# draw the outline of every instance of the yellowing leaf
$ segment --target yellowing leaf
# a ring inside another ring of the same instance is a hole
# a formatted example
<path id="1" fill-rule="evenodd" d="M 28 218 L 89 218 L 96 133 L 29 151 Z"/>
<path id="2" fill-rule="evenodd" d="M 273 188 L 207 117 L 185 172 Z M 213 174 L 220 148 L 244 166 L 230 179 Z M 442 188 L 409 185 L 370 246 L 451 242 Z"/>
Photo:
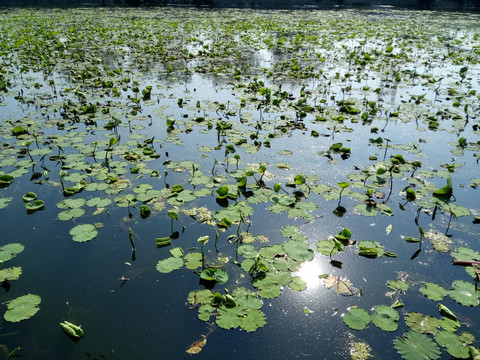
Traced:
<path id="1" fill-rule="evenodd" d="M 186 352 L 190 354 L 197 354 L 201 352 L 207 341 L 206 338 L 204 338 L 202 339 L 197 341 L 190 345 Z"/>

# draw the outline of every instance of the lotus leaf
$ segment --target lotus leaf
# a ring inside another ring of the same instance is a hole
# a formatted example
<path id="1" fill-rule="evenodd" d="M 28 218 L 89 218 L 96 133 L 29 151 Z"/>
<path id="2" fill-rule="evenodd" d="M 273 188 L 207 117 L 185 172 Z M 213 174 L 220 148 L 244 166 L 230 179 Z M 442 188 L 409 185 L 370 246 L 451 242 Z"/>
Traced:
<path id="1" fill-rule="evenodd" d="M 11 243 L 0 247 L 0 260 L 1 262 L 5 262 L 11 259 L 24 250 L 24 245 L 23 245 L 19 243 Z"/>
<path id="2" fill-rule="evenodd" d="M 34 201 L 26 203 L 25 204 L 26 209 L 29 211 L 33 211 L 40 210 L 44 208 L 44 201 L 40 200 L 34 200 Z"/>
<path id="3" fill-rule="evenodd" d="M 182 248 L 180 247 L 176 247 L 172 249 L 170 249 L 170 253 L 173 257 L 177 257 L 178 258 L 183 256 L 184 254 L 184 252 Z"/>
<path id="4" fill-rule="evenodd" d="M 73 209 L 80 208 L 85 205 L 86 201 L 86 200 L 82 198 L 77 198 L 79 199 L 65 199 L 57 203 L 57 207 L 61 209 Z"/>
<path id="5" fill-rule="evenodd" d="M 12 322 L 18 322 L 29 318 L 36 314 L 39 310 L 38 304 L 39 305 L 41 301 L 40 296 L 31 294 L 27 294 L 29 295 L 20 296 L 8 303 L 8 308 L 4 315 L 5 320 Z"/>
<path id="6" fill-rule="evenodd" d="M 414 331 L 410 331 L 402 337 L 397 337 L 394 341 L 394 345 L 399 354 L 406 360 L 421 360 L 438 359 L 441 353 L 439 348 L 431 338 L 424 334 L 419 333 Z"/>
<path id="7" fill-rule="evenodd" d="M 198 317 L 200 320 L 208 322 L 210 319 L 211 315 L 214 310 L 214 307 L 209 304 L 204 304 L 200 306 L 198 310 Z"/>
<path id="8" fill-rule="evenodd" d="M 371 321 L 371 317 L 365 309 L 359 308 L 351 308 L 348 313 L 345 314 L 342 321 L 352 329 L 357 330 L 364 330 Z"/>
<path id="9" fill-rule="evenodd" d="M 207 289 L 202 289 L 204 290 L 199 290 L 191 291 L 188 296 L 188 302 L 193 305 L 204 304 L 210 304 L 213 299 L 213 295 L 211 291 Z"/>
<path id="10" fill-rule="evenodd" d="M 82 216 L 86 213 L 85 212 L 83 209 L 79 208 L 73 208 L 75 209 L 71 209 L 60 212 L 57 216 L 59 220 L 67 221 L 73 219 L 73 218 L 77 218 Z"/>
<path id="11" fill-rule="evenodd" d="M 89 241 L 93 239 L 98 235 L 98 231 L 97 231 L 95 226 L 91 224 L 81 224 L 72 228 L 69 232 L 75 242 L 85 242 Z"/>
<path id="12" fill-rule="evenodd" d="M 378 305 L 374 307 L 375 313 L 372 317 L 372 321 L 376 326 L 385 331 L 396 331 L 398 327 L 398 322 L 400 317 L 397 311 L 389 306 L 383 305 Z"/>
<path id="13" fill-rule="evenodd" d="M 252 332 L 257 330 L 258 328 L 262 327 L 266 324 L 266 320 L 264 315 L 260 310 L 256 309 L 250 309 L 246 310 L 245 315 L 242 319 L 240 326 L 240 327 L 248 332 Z"/>
<path id="14" fill-rule="evenodd" d="M 316 243 L 317 247 L 317 251 L 322 254 L 329 256 L 333 255 L 338 254 L 340 250 L 337 247 L 335 243 L 334 239 L 329 239 L 327 240 L 321 240 Z"/>
<path id="15" fill-rule="evenodd" d="M 86 205 L 90 207 L 96 207 L 100 208 L 101 207 L 105 207 L 111 204 L 112 202 L 111 200 L 107 198 L 106 198 L 97 197 L 89 199 L 86 203 Z"/>
<path id="16" fill-rule="evenodd" d="M 409 312 L 405 319 L 406 323 L 413 331 L 423 333 L 428 333 L 435 334 L 440 326 L 441 325 L 440 320 L 431 316 L 418 313 L 414 312 Z"/>
<path id="17" fill-rule="evenodd" d="M 287 242 L 283 245 L 283 249 L 288 256 L 294 260 L 299 261 L 311 261 L 314 257 L 314 253 L 307 243 L 303 242 L 297 241 L 292 240 Z"/>
<path id="18" fill-rule="evenodd" d="M 303 279 L 299 276 L 293 276 L 291 282 L 287 285 L 293 290 L 298 291 L 302 291 L 306 289 L 307 288 L 307 284 L 304 279 Z"/>
<path id="19" fill-rule="evenodd" d="M 252 258 L 256 256 L 257 255 L 257 251 L 255 249 L 252 245 L 240 245 L 238 248 L 238 255 L 240 255 L 244 257 L 245 258 Z"/>
<path id="20" fill-rule="evenodd" d="M 464 359 L 470 358 L 469 350 L 467 344 L 461 340 L 459 336 L 449 331 L 440 331 L 435 335 L 435 339 L 438 344 L 446 348 L 447 352 L 454 357 Z"/>
<path id="21" fill-rule="evenodd" d="M 184 260 L 181 258 L 172 257 L 165 259 L 161 260 L 157 263 L 156 268 L 159 272 L 164 273 L 169 273 L 175 270 L 182 268 L 184 264 Z"/>
<path id="22" fill-rule="evenodd" d="M 263 303 L 261 299 L 250 293 L 241 294 L 240 295 L 238 291 L 233 293 L 234 296 L 236 296 L 236 301 L 238 305 L 239 306 L 244 308 L 245 309 L 260 309 L 263 305 Z"/>
<path id="23" fill-rule="evenodd" d="M 10 202 L 11 198 L 0 198 L 0 209 L 2 209 L 8 206 L 9 202 Z"/>
<path id="24" fill-rule="evenodd" d="M 194 252 L 195 253 L 189 253 L 184 256 L 185 264 L 186 268 L 192 270 L 196 269 L 202 266 L 202 255 L 203 254 Z"/>
<path id="25" fill-rule="evenodd" d="M 480 291 L 476 290 L 475 285 L 466 281 L 462 280 L 455 280 L 453 284 L 453 288 L 449 292 L 449 296 L 454 300 L 463 305 L 468 306 L 475 306 L 479 305 Z"/>
<path id="26" fill-rule="evenodd" d="M 393 290 L 407 291 L 409 289 L 409 285 L 405 282 L 401 280 L 388 280 L 387 282 L 387 286 L 389 287 Z"/>
<path id="27" fill-rule="evenodd" d="M 29 202 L 34 200 L 38 197 L 37 196 L 34 192 L 29 192 L 25 194 L 22 197 L 24 202 Z"/>
<path id="28" fill-rule="evenodd" d="M 223 306 L 218 308 L 218 314 L 216 318 L 216 322 L 219 327 L 226 329 L 231 329 L 239 327 L 242 323 L 244 314 L 244 310 L 239 307 L 228 308 Z"/>
<path id="29" fill-rule="evenodd" d="M 200 273 L 200 277 L 205 280 L 210 281 L 214 281 L 219 284 L 223 284 L 227 282 L 228 280 L 228 274 L 225 270 L 218 268 L 206 268 Z"/>
<path id="30" fill-rule="evenodd" d="M 441 286 L 433 283 L 427 283 L 419 290 L 421 291 L 423 295 L 432 300 L 437 301 L 441 301 L 447 295 L 447 291 Z"/>
<path id="31" fill-rule="evenodd" d="M 480 253 L 476 251 L 469 248 L 463 247 L 457 247 L 453 253 L 452 251 L 452 256 L 455 260 L 460 261 L 476 261 L 480 260 Z"/>
<path id="32" fill-rule="evenodd" d="M 8 268 L 0 270 L 0 282 L 2 282 L 6 280 L 17 280 L 21 274 L 22 272 L 22 268 L 20 267 L 10 267 L 12 268 Z"/>
<path id="33" fill-rule="evenodd" d="M 374 241 L 359 241 L 358 243 L 359 251 L 359 255 L 369 257 L 380 257 L 384 255 L 385 253 L 384 248 L 385 247 L 378 242 Z"/>

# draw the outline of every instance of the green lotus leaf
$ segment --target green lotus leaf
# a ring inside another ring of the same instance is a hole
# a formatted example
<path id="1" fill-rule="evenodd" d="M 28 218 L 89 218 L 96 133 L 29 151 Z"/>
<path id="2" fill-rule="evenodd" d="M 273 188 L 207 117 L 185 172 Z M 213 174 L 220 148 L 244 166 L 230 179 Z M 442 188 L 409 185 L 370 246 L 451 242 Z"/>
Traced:
<path id="1" fill-rule="evenodd" d="M 447 291 L 441 286 L 433 283 L 428 282 L 419 290 L 421 291 L 423 295 L 432 300 L 437 301 L 441 301 L 447 295 Z"/>
<path id="2" fill-rule="evenodd" d="M 453 319 L 449 317 L 443 317 L 443 318 L 439 320 L 440 324 L 440 325 L 443 329 L 447 331 L 454 332 L 461 326 L 460 322 L 456 319 Z"/>
<path id="3" fill-rule="evenodd" d="M 227 282 L 228 280 L 228 274 L 225 270 L 217 268 L 206 268 L 200 273 L 200 277 L 205 280 L 210 281 L 214 281 L 219 284 L 223 284 Z"/>
<path id="4" fill-rule="evenodd" d="M 369 257 L 380 257 L 384 255 L 385 253 L 384 248 L 385 247 L 378 242 L 374 241 L 359 241 L 358 243 L 359 251 L 359 255 Z"/>
<path id="5" fill-rule="evenodd" d="M 463 305 L 468 306 L 475 306 L 479 305 L 480 291 L 476 290 L 474 284 L 463 280 L 455 280 L 453 284 L 453 288 L 449 292 L 449 296 L 454 300 Z"/>
<path id="6" fill-rule="evenodd" d="M 73 199 L 65 199 L 57 203 L 57 207 L 61 209 L 73 209 L 80 208 L 85 205 L 86 201 L 84 198 L 79 198 L 75 199 L 71 198 Z"/>
<path id="7" fill-rule="evenodd" d="M 214 307 L 209 304 L 204 304 L 200 306 L 198 310 L 198 318 L 203 321 L 208 322 L 210 319 L 211 315 L 214 310 Z"/>
<path id="8" fill-rule="evenodd" d="M 269 287 L 265 287 L 261 288 L 258 293 L 262 298 L 271 299 L 275 298 L 281 295 L 282 291 L 282 286 L 278 285 L 273 285 Z"/>
<path id="9" fill-rule="evenodd" d="M 0 270 L 0 282 L 2 282 L 6 280 L 17 280 L 21 274 L 22 272 L 22 268 L 20 267 L 10 267 L 12 268 L 8 268 Z"/>
<path id="10" fill-rule="evenodd" d="M 29 202 L 35 200 L 36 200 L 37 196 L 34 192 L 29 192 L 25 194 L 22 197 L 24 202 Z"/>
<path id="11" fill-rule="evenodd" d="M 44 201 L 40 200 L 34 200 L 34 201 L 26 203 L 25 204 L 26 209 L 30 211 L 34 211 L 39 210 L 44 208 Z"/>
<path id="12" fill-rule="evenodd" d="M 293 276 L 291 282 L 287 285 L 293 290 L 298 291 L 302 291 L 306 289 L 307 287 L 306 281 L 302 278 L 299 276 Z"/>
<path id="13" fill-rule="evenodd" d="M 248 309 L 245 314 L 245 315 L 242 319 L 240 326 L 240 327 L 248 332 L 252 332 L 265 325 L 266 324 L 266 320 L 264 315 L 260 310 L 256 309 Z"/>
<path id="14" fill-rule="evenodd" d="M 276 256 L 280 256 L 285 255 L 285 252 L 282 246 L 282 245 L 277 244 L 273 244 L 275 245 L 265 246 L 259 249 L 259 253 L 263 258 L 268 259 L 272 259 L 276 257 Z"/>
<path id="15" fill-rule="evenodd" d="M 409 289 L 409 285 L 405 282 L 401 280 L 388 280 L 387 282 L 387 286 L 389 287 L 393 290 L 407 291 Z"/>
<path id="16" fill-rule="evenodd" d="M 177 257 L 178 258 L 183 256 L 184 254 L 184 252 L 182 248 L 180 247 L 176 247 L 174 248 L 169 250 L 170 253 L 173 257 Z"/>
<path id="17" fill-rule="evenodd" d="M 236 204 L 231 205 L 226 209 L 217 211 L 214 215 L 214 217 L 217 221 L 221 221 L 225 218 L 229 219 L 233 222 L 239 222 L 248 217 L 248 216 L 253 214 L 253 208 L 247 205 L 246 201 L 241 201 Z"/>
<path id="18" fill-rule="evenodd" d="M 199 290 L 191 291 L 188 296 L 188 302 L 193 305 L 204 304 L 210 304 L 213 299 L 213 295 L 211 291 L 207 289 L 202 289 L 204 290 Z"/>
<path id="19" fill-rule="evenodd" d="M 452 256 L 455 260 L 460 261 L 479 261 L 480 259 L 480 253 L 476 251 L 469 248 L 463 247 L 457 247 L 453 253 L 452 251 Z"/>
<path id="20" fill-rule="evenodd" d="M 59 220 L 61 220 L 65 221 L 80 217 L 84 215 L 85 213 L 86 212 L 82 209 L 80 208 L 73 208 L 75 209 L 71 209 L 60 212 L 57 216 Z"/>
<path id="21" fill-rule="evenodd" d="M 398 322 L 400 317 L 398 312 L 394 309 L 388 306 L 384 305 L 378 305 L 374 307 L 375 313 L 372 317 L 372 321 L 376 326 L 385 331 L 396 331 L 398 327 Z"/>
<path id="22" fill-rule="evenodd" d="M 29 295 L 20 296 L 8 303 L 8 308 L 4 315 L 5 320 L 11 322 L 18 322 L 29 318 L 35 315 L 39 310 L 38 304 L 40 304 L 41 300 L 40 296 L 31 294 L 27 294 Z"/>
<path id="23" fill-rule="evenodd" d="M 440 320 L 431 316 L 418 313 L 414 312 L 409 312 L 405 319 L 406 323 L 413 331 L 423 333 L 428 333 L 435 334 L 438 330 L 441 325 Z"/>
<path id="24" fill-rule="evenodd" d="M 23 245 L 19 243 L 11 243 L 0 247 L 0 262 L 5 262 L 11 259 L 24 250 L 24 245 Z"/>
<path id="25" fill-rule="evenodd" d="M 300 231 L 300 228 L 297 226 L 291 225 L 290 225 L 283 227 L 281 230 L 282 235 L 286 237 L 291 237 Z"/>
<path id="26" fill-rule="evenodd" d="M 354 209 L 361 214 L 365 216 L 377 216 L 378 214 L 378 209 L 375 207 L 364 204 L 358 204 L 354 206 Z"/>
<path id="27" fill-rule="evenodd" d="M 455 358 L 466 359 L 470 358 L 470 355 L 468 347 L 466 343 L 460 340 L 459 336 L 451 332 L 447 331 L 440 331 L 435 335 L 435 339 L 438 344 L 446 348 L 447 352 Z"/>
<path id="28" fill-rule="evenodd" d="M 440 349 L 430 337 L 424 334 L 413 331 L 410 331 L 402 337 L 397 337 L 394 341 L 394 345 L 396 349 L 403 359 L 408 360 L 432 360 L 440 358 L 441 353 Z"/>
<path id="29" fill-rule="evenodd" d="M 202 266 L 202 254 L 200 253 L 195 252 L 193 253 L 189 253 L 184 256 L 185 263 L 185 267 L 188 269 L 193 270 L 198 268 Z"/>
<path id="30" fill-rule="evenodd" d="M 89 199 L 86 203 L 86 205 L 90 207 L 96 207 L 98 208 L 105 207 L 111 204 L 112 202 L 111 200 L 107 198 L 96 197 Z"/>
<path id="31" fill-rule="evenodd" d="M 75 242 L 85 242 L 89 241 L 93 239 L 98 235 L 98 231 L 97 231 L 95 226 L 91 224 L 81 224 L 72 228 L 69 232 Z"/>
<path id="32" fill-rule="evenodd" d="M 340 250 L 337 247 L 334 240 L 333 239 L 330 239 L 326 240 L 321 240 L 316 243 L 317 247 L 317 251 L 320 253 L 328 256 L 338 254 Z"/>
<path id="33" fill-rule="evenodd" d="M 216 318 L 216 322 L 219 327 L 226 329 L 231 329 L 239 327 L 242 324 L 244 313 L 243 309 L 239 307 L 228 308 L 223 306 L 218 308 L 218 315 Z"/>
<path id="34" fill-rule="evenodd" d="M 157 263 L 156 268 L 159 272 L 164 273 L 169 273 L 175 270 L 182 268 L 184 264 L 184 262 L 183 258 L 170 257 L 170 258 L 165 259 L 161 260 Z"/>
<path id="35" fill-rule="evenodd" d="M 0 209 L 2 209 L 8 206 L 8 205 L 11 200 L 11 198 L 0 198 Z"/>
<path id="36" fill-rule="evenodd" d="M 263 301 L 257 297 L 253 294 L 249 293 L 242 294 L 240 295 L 238 291 L 233 293 L 234 296 L 236 296 L 236 301 L 238 306 L 242 307 L 245 309 L 260 309 L 263 305 Z"/>
<path id="37" fill-rule="evenodd" d="M 244 257 L 245 258 L 252 258 L 256 256 L 257 255 L 257 251 L 255 249 L 252 245 L 240 245 L 238 248 L 238 255 L 240 255 Z"/>
<path id="38" fill-rule="evenodd" d="M 364 330 L 371 321 L 371 317 L 365 309 L 359 308 L 351 308 L 348 313 L 345 314 L 342 321 L 352 329 L 357 330 Z"/>
<path id="39" fill-rule="evenodd" d="M 0 175 L 0 184 L 4 185 L 8 185 L 12 183 L 14 179 L 15 178 L 11 175 Z"/>
<path id="40" fill-rule="evenodd" d="M 307 243 L 298 241 L 291 240 L 283 244 L 283 248 L 287 255 L 294 260 L 299 261 L 311 261 L 314 257 L 314 253 Z"/>

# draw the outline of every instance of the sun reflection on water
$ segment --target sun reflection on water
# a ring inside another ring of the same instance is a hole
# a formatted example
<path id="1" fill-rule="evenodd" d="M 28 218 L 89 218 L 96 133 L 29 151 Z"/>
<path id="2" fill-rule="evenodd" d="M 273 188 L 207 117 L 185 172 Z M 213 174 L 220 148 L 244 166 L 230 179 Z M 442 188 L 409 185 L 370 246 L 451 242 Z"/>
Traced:
<path id="1" fill-rule="evenodd" d="M 316 288 L 321 284 L 321 280 L 318 276 L 323 273 L 321 264 L 317 261 L 313 260 L 305 263 L 300 267 L 299 271 L 295 272 L 294 275 L 302 278 L 306 283 L 307 289 L 311 289 Z"/>

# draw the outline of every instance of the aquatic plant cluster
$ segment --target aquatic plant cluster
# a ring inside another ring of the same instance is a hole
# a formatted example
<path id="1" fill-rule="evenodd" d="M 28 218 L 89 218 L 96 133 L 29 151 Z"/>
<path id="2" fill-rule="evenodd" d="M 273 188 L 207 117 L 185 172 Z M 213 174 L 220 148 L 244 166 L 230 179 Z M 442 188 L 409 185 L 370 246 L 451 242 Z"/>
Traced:
<path id="1" fill-rule="evenodd" d="M 2 145 L 0 151 L 0 206 L 3 224 L 42 220 L 31 229 L 27 225 L 20 235 L 2 238 L 0 279 L 6 292 L 2 297 L 6 322 L 33 321 L 55 294 L 35 287 L 36 295 L 16 284 L 39 275 L 26 272 L 22 256 L 35 246 L 35 226 L 49 223 L 49 237 L 71 237 L 72 255 L 79 259 L 85 246 L 101 249 L 101 243 L 113 238 L 133 248 L 118 293 L 143 276 L 154 276 L 161 284 L 180 271 L 187 284 L 197 281 L 197 286 L 175 300 L 196 311 L 198 323 L 208 323 L 209 333 L 184 348 L 190 354 L 213 356 L 206 339 L 213 330 L 256 333 L 272 331 L 268 324 L 275 313 L 265 308 L 289 293 L 293 298 L 309 291 L 336 299 L 325 313 L 336 318 L 338 330 L 349 335 L 341 351 L 324 357 L 365 359 L 382 353 L 407 359 L 435 359 L 445 356 L 479 359 L 478 328 L 461 319 L 479 320 L 471 308 L 479 305 L 479 204 L 478 200 L 480 145 L 480 36 L 478 15 L 401 11 L 278 11 L 166 9 L 1 10 L 0 33 L 0 111 Z M 87 319 L 55 314 L 55 324 L 78 346 L 88 341 Z M 309 305 L 300 310 L 305 320 L 328 321 Z M 133 273 L 142 256 L 156 261 L 142 275 Z M 7 357 L 23 353 L 24 343 L 8 344 Z M 375 284 L 380 269 L 398 276 Z M 380 345 L 372 338 L 381 332 L 387 341 Z M 321 291 L 311 284 L 312 276 L 323 285 Z M 310 264 L 320 264 L 321 269 L 304 271 Z M 57 262 L 53 249 L 47 258 Z M 7 261 L 23 265 L 9 267 Z"/>

